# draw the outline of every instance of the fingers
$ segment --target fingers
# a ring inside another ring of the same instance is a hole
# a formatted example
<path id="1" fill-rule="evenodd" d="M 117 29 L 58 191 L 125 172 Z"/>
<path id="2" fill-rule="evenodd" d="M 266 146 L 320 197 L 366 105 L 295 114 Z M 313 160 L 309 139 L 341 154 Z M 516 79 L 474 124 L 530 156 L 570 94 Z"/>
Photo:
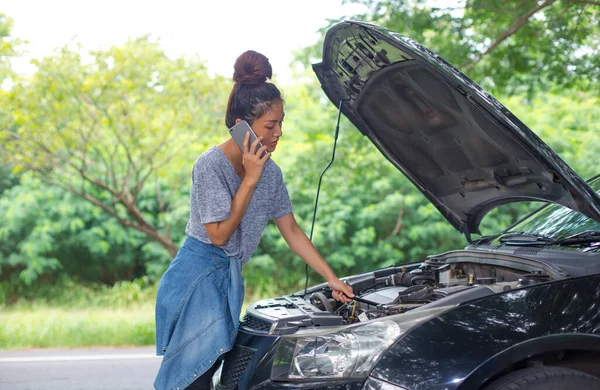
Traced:
<path id="1" fill-rule="evenodd" d="M 244 137 L 243 146 L 243 153 L 249 153 L 254 155 L 258 154 L 258 152 L 257 148 L 263 138 L 262 136 L 257 137 L 250 145 L 250 133 L 251 132 L 247 131 Z M 251 152 L 256 150 L 256 153 Z"/>
<path id="2" fill-rule="evenodd" d="M 342 296 L 344 300 L 344 302 L 350 302 L 353 300 L 347 296 L 343 294 L 342 295 Z"/>
<path id="3" fill-rule="evenodd" d="M 260 143 L 263 138 L 262 136 L 257 137 L 252 143 L 252 144 L 248 146 L 249 138 L 249 132 L 247 132 L 243 143 L 245 152 L 243 154 L 250 154 L 251 157 L 262 162 L 266 161 L 270 157 L 271 153 L 267 152 L 267 145 L 261 145 Z"/>
<path id="4" fill-rule="evenodd" d="M 356 295 L 354 295 L 352 287 L 348 285 L 345 285 L 343 291 L 346 296 L 353 298 Z"/>
<path id="5" fill-rule="evenodd" d="M 248 153 L 253 158 L 262 162 L 268 159 L 271 155 L 271 153 L 267 152 L 267 146 L 260 143 L 263 138 L 262 136 L 256 138 L 249 147 Z"/>
<path id="6" fill-rule="evenodd" d="M 332 297 L 337 301 L 341 301 L 339 292 L 337 290 L 333 290 L 332 293 Z"/>
<path id="7" fill-rule="evenodd" d="M 332 295 L 332 296 L 336 301 L 343 302 L 351 302 L 352 300 L 342 292 L 338 290 L 333 290 Z"/>
<path id="8" fill-rule="evenodd" d="M 332 296 L 336 301 L 343 302 L 350 302 L 355 295 L 351 286 L 340 280 L 336 278 L 336 279 L 328 282 L 329 286 L 332 291 Z"/>
<path id="9" fill-rule="evenodd" d="M 252 142 L 250 151 L 256 151 L 259 144 L 263 138 L 262 136 L 259 136 Z M 257 153 L 259 152 L 257 151 L 258 152 L 253 154 L 258 154 L 259 157 L 261 155 Z M 248 132 L 247 134 L 249 134 Z"/>
<path id="10" fill-rule="evenodd" d="M 263 147 L 259 148 L 256 154 L 258 156 L 260 160 L 265 160 L 269 158 L 271 154 L 272 153 L 266 152 L 267 148 L 266 146 L 261 146 Z"/>

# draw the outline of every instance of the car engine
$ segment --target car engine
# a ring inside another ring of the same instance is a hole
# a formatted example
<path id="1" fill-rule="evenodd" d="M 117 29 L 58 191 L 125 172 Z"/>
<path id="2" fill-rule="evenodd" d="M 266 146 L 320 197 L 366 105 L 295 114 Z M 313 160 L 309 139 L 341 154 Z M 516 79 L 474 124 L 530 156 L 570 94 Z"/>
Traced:
<path id="1" fill-rule="evenodd" d="M 298 329 L 346 325 L 414 310 L 439 306 L 455 305 L 478 298 L 552 280 L 551 276 L 543 268 L 529 265 L 507 266 L 499 262 L 476 261 L 460 258 L 455 259 L 441 258 L 429 259 L 421 264 L 410 267 L 404 266 L 395 266 L 347 278 L 345 282 L 353 288 L 355 299 L 347 303 L 342 303 L 334 300 L 331 295 L 331 291 L 326 284 L 316 286 L 308 290 L 287 296 L 259 301 L 250 306 L 240 326 L 244 331 L 275 335 L 295 333 Z"/>

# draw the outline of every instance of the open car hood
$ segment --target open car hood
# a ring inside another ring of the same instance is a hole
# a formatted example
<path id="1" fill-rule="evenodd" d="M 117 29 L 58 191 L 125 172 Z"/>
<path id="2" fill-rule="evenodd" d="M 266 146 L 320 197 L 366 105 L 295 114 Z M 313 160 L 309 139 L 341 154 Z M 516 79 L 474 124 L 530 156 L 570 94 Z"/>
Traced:
<path id="1" fill-rule="evenodd" d="M 336 25 L 327 32 L 324 43 L 322 62 L 312 66 L 327 96 L 337 107 L 342 100 L 342 112 L 440 211 L 451 224 L 470 238 L 470 233 L 479 233 L 479 224 L 488 211 L 502 204 L 527 200 L 558 203 L 600 221 L 600 197 L 570 167 L 524 124 L 499 102 L 457 69 L 426 48 L 412 40 L 378 26 L 366 23 L 347 21 Z"/>

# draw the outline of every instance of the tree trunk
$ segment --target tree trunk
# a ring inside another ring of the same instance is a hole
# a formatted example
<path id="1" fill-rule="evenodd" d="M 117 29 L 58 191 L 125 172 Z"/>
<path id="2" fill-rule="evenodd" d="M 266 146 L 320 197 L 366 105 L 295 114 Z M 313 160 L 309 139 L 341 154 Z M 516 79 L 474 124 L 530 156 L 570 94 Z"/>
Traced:
<path id="1" fill-rule="evenodd" d="M 172 258 L 176 256 L 178 249 L 178 247 L 174 245 L 172 239 L 162 234 L 158 231 L 154 229 L 153 231 L 144 231 L 148 237 L 155 241 L 159 243 L 168 251 Z"/>

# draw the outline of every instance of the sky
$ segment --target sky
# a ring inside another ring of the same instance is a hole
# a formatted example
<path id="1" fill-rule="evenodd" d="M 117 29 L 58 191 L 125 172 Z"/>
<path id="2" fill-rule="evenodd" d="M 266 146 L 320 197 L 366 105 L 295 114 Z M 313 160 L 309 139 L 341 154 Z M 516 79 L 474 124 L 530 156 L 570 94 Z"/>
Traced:
<path id="1" fill-rule="evenodd" d="M 364 10 L 363 6 L 352 4 L 342 4 L 342 0 L 167 0 L 106 0 L 102 1 L 84 0 L 0 0 L 0 11 L 14 19 L 12 36 L 29 41 L 26 47 L 27 56 L 13 64 L 18 71 L 30 72 L 34 69 L 29 63 L 30 58 L 40 58 L 51 54 L 55 49 L 73 42 L 81 42 L 84 49 L 91 50 L 118 45 L 130 38 L 148 34 L 160 39 L 161 44 L 168 56 L 198 55 L 205 61 L 211 74 L 221 74 L 231 78 L 235 58 L 244 51 L 250 49 L 261 52 L 269 58 L 277 81 L 283 83 L 289 82 L 292 75 L 289 65 L 293 51 L 314 43 L 318 37 L 317 30 L 327 24 L 326 18 L 348 17 Z"/>

